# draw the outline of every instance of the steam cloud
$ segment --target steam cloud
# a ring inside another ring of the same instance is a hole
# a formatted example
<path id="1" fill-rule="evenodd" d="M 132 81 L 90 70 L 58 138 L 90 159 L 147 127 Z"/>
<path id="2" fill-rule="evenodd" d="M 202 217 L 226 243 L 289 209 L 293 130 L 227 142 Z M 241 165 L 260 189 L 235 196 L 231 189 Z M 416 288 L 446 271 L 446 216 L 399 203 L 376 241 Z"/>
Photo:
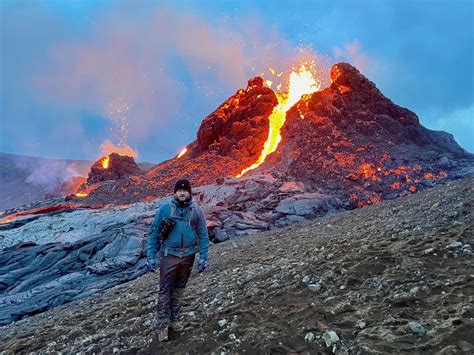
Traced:
<path id="1" fill-rule="evenodd" d="M 53 160 L 37 158 L 23 157 L 15 159 L 15 164 L 18 168 L 27 172 L 28 176 L 25 181 L 26 182 L 45 189 L 47 192 L 54 193 L 58 192 L 63 184 L 69 182 L 76 177 L 86 177 L 91 165 L 92 164 L 86 161 L 79 162 L 60 160 Z"/>
<path id="2" fill-rule="evenodd" d="M 333 50 L 336 58 L 343 61 L 347 61 L 351 63 L 357 67 L 360 71 L 365 72 L 371 63 L 368 55 L 362 52 L 361 46 L 359 41 L 355 40 L 351 42 L 344 44 L 342 47 L 336 46 Z"/>
<path id="3" fill-rule="evenodd" d="M 109 155 L 110 153 L 115 152 L 123 155 L 130 156 L 136 159 L 138 156 L 138 152 L 132 149 L 129 145 L 125 144 L 124 145 L 120 147 L 116 146 L 109 140 L 105 140 L 105 141 L 100 147 L 100 148 L 104 155 Z"/>
<path id="4" fill-rule="evenodd" d="M 127 142 L 134 144 L 156 132 L 181 114 L 186 95 L 193 90 L 198 90 L 203 98 L 219 95 L 224 91 L 231 93 L 245 85 L 248 79 L 272 67 L 280 71 L 289 68 L 300 55 L 277 31 L 262 27 L 256 17 L 242 21 L 212 22 L 191 12 L 175 11 L 165 6 L 156 6 L 146 15 L 140 13 L 135 16 L 121 8 L 96 20 L 92 31 L 86 39 L 57 43 L 49 48 L 50 65 L 34 79 L 34 84 L 41 92 L 41 98 L 46 102 L 54 100 L 66 105 L 78 105 L 107 117 L 112 124 L 110 139 L 122 146 Z M 185 80 L 179 77 L 183 72 L 192 79 Z M 183 82 L 194 82 L 193 87 L 186 87 Z M 197 117 L 196 122 L 204 117 Z"/>

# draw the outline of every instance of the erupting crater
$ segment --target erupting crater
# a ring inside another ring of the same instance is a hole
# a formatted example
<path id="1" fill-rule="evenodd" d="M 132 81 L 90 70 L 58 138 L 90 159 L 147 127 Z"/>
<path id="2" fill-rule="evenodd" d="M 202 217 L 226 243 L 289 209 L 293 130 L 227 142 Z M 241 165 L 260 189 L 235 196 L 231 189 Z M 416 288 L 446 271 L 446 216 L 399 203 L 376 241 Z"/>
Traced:
<path id="1" fill-rule="evenodd" d="M 113 153 L 101 158 L 92 166 L 86 183 L 91 184 L 108 180 L 117 180 L 127 176 L 139 174 L 141 171 L 133 157 L 128 156 L 117 153 Z"/>

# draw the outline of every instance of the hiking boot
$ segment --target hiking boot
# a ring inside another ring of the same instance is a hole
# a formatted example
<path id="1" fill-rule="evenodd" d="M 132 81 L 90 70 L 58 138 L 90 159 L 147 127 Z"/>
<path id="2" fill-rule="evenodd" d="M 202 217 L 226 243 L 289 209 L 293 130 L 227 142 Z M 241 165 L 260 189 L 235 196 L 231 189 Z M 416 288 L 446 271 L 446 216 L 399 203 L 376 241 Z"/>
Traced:
<path id="1" fill-rule="evenodd" d="M 168 339 L 168 325 L 165 323 L 161 321 L 156 318 L 153 318 L 151 322 L 151 330 L 157 334 L 158 340 L 160 342 L 169 340 Z"/>
<path id="2" fill-rule="evenodd" d="M 168 334 L 168 327 L 162 327 L 157 330 L 157 337 L 159 342 L 169 341 Z"/>
<path id="3" fill-rule="evenodd" d="M 172 322 L 171 322 L 170 326 L 169 326 L 173 332 L 180 332 L 184 329 L 184 325 L 180 322 L 176 320 Z"/>

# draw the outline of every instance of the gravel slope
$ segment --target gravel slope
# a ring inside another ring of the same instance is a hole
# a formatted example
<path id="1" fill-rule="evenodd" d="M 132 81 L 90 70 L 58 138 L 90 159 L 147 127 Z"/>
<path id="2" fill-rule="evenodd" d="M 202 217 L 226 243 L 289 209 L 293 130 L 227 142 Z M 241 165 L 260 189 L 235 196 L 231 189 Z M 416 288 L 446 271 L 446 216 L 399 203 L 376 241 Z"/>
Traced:
<path id="1" fill-rule="evenodd" d="M 149 329 L 158 285 L 158 274 L 150 274 L 79 301 L 68 304 L 0 328 L 0 347 L 5 353 L 35 351 L 154 353 L 206 353 L 226 351 L 256 353 L 392 353 L 397 352 L 427 354 L 439 352 L 445 354 L 474 352 L 474 343 L 468 334 L 474 334 L 474 268 L 472 251 L 474 222 L 474 178 L 468 178 L 374 206 L 320 218 L 308 223 L 243 237 L 212 246 L 208 269 L 201 275 L 193 274 L 187 289 L 186 306 L 186 328 L 178 338 L 166 343 L 157 343 Z"/>

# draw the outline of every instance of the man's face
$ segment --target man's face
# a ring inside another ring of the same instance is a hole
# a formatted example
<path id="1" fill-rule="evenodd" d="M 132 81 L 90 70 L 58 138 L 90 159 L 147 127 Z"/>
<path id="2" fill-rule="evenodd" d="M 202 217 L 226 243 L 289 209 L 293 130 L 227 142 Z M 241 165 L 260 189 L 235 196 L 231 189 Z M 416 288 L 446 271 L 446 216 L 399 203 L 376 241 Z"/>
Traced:
<path id="1" fill-rule="evenodd" d="M 180 201 L 182 202 L 186 201 L 189 197 L 189 195 L 190 195 L 188 191 L 184 189 L 178 189 L 175 194 L 176 198 Z"/>

